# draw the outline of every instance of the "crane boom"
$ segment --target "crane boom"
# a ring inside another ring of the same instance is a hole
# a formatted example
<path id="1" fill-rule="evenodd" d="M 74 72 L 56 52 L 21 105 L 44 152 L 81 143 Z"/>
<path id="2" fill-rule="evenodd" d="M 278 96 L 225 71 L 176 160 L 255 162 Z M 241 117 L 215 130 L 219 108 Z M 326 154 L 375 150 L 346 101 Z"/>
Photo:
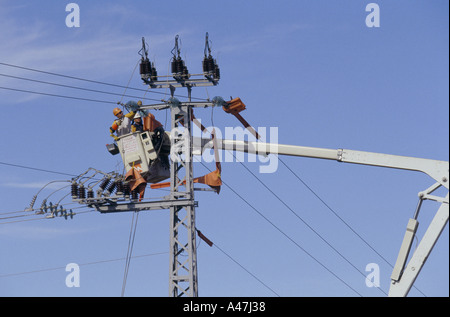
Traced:
<path id="1" fill-rule="evenodd" d="M 425 262 L 449 220 L 449 193 L 444 197 L 438 197 L 430 194 L 441 186 L 449 189 L 449 162 L 436 160 L 387 154 L 341 149 L 332 149 L 247 141 L 215 139 L 217 149 L 237 151 L 255 154 L 266 155 L 271 154 L 334 160 L 341 162 L 382 167 L 414 171 L 422 172 L 434 179 L 436 183 L 427 189 L 419 193 L 420 202 L 413 219 L 409 220 L 405 236 L 399 252 L 398 257 L 391 276 L 391 284 L 388 296 L 394 297 L 407 296 Z M 412 241 L 415 235 L 418 223 L 417 218 L 421 202 L 426 199 L 442 203 L 439 208 L 407 265 L 406 263 L 410 250 Z M 204 149 L 213 147 L 213 140 L 193 137 L 194 155 L 200 155 Z"/>
<path id="2" fill-rule="evenodd" d="M 375 166 L 399 169 L 417 171 L 425 173 L 431 177 L 445 188 L 449 189 L 448 181 L 449 175 L 449 162 L 443 161 L 420 158 L 370 152 L 342 149 L 331 149 L 280 144 L 260 142 L 218 139 L 217 144 L 218 148 L 224 150 L 242 151 L 248 153 L 266 155 L 271 154 L 313 158 L 333 160 L 341 162 Z M 194 146 L 201 144 L 202 152 L 204 148 L 212 148 L 212 139 L 204 139 L 194 138 Z"/>

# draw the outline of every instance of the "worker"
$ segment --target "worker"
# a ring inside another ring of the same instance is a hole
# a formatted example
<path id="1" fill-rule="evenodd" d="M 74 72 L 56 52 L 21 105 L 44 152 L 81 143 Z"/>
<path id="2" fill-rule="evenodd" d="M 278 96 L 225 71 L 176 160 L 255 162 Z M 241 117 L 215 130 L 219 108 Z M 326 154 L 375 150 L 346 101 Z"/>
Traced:
<path id="1" fill-rule="evenodd" d="M 134 117 L 131 127 L 131 131 L 134 132 L 142 132 L 143 130 L 143 125 L 140 113 L 137 113 Z"/>
<path id="2" fill-rule="evenodd" d="M 113 109 L 113 113 L 117 118 L 113 123 L 111 127 L 110 128 L 111 136 L 117 141 L 119 137 L 125 134 L 127 134 L 131 132 L 131 121 L 135 115 L 135 111 L 132 111 L 125 115 L 124 115 L 122 110 L 117 107 Z M 116 132 L 117 136 L 114 135 L 114 132 Z"/>

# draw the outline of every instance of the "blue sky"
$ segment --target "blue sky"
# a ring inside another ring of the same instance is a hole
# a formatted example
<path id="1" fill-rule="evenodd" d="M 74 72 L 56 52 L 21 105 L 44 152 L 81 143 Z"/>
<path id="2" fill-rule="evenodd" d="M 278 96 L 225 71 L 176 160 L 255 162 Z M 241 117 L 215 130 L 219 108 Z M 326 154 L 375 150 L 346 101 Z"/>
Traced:
<path id="1" fill-rule="evenodd" d="M 335 149 L 342 148 L 448 161 L 449 151 L 449 33 L 448 1 L 376 1 L 380 8 L 380 28 L 368 28 L 365 23 L 367 1 L 230 1 L 214 3 L 210 1 L 133 1 L 126 4 L 121 1 L 76 1 L 80 8 L 80 28 L 69 28 L 65 25 L 67 1 L 0 1 L 0 87 L 115 102 L 121 97 L 49 85 L 10 77 L 14 76 L 122 94 L 124 89 L 43 74 L 4 65 L 9 64 L 119 85 L 145 89 L 135 68 L 143 35 L 150 46 L 149 57 L 155 64 L 159 74 L 167 74 L 175 36 L 180 35 L 182 56 L 191 72 L 201 72 L 205 33 L 209 32 L 212 52 L 222 70 L 219 86 L 193 89 L 193 97 L 240 97 L 248 107 L 242 114 L 254 127 L 278 127 L 278 143 Z M 425 174 L 303 158 L 283 157 L 283 161 L 342 219 L 369 244 L 370 248 L 313 194 L 281 162 L 274 174 L 259 174 L 259 162 L 249 162 L 246 155 L 244 166 L 237 162 L 222 163 L 222 179 L 250 204 L 329 270 L 321 266 L 224 185 L 219 196 L 208 192 L 197 192 L 197 228 L 229 255 L 281 296 L 383 296 L 388 292 L 392 268 L 383 258 L 394 265 L 407 223 L 417 205 L 417 193 L 432 185 L 434 181 Z M 121 169 L 121 160 L 105 151 L 105 144 L 111 142 L 108 129 L 113 119 L 111 104 L 61 98 L 1 89 L 2 116 L 0 149 L 0 194 L 0 296 L 120 296 L 132 213 L 102 215 L 96 212 L 82 213 L 67 221 L 61 218 L 40 220 L 32 213 L 9 213 L 23 210 L 41 187 L 53 180 L 69 180 L 70 176 L 11 166 L 10 164 L 77 175 L 92 167 L 107 172 Z M 167 296 L 169 269 L 169 212 L 164 210 L 140 212 L 133 255 L 145 257 L 132 258 L 125 296 Z M 198 240 L 199 296 L 275 296 L 272 292 L 217 249 Z M 448 224 L 418 279 L 409 296 L 449 296 Z M 236 119 L 219 109 L 205 109 L 195 112 L 204 124 L 222 129 L 239 125 Z M 80 264 L 80 288 L 66 288 L 64 267 L 71 262 Z M 381 289 L 366 287 L 363 274 L 368 263 L 379 265 Z M 419 240 L 438 207 L 437 203 L 425 202 L 419 217 Z M 344 257 L 339 255 L 296 217 L 244 167 L 251 171 Z M 168 193 L 160 190 L 147 190 L 147 197 L 161 197 Z M 209 172 L 200 164 L 195 164 L 195 176 Z M 166 112 L 154 112 L 157 119 L 165 123 Z M 145 92 L 128 90 L 127 94 L 143 98 Z M 159 99 L 161 95 L 147 92 L 144 97 Z M 68 208 L 80 207 L 65 199 Z M 49 187 L 47 195 L 60 187 Z M 123 101 L 140 99 L 124 97 Z"/>

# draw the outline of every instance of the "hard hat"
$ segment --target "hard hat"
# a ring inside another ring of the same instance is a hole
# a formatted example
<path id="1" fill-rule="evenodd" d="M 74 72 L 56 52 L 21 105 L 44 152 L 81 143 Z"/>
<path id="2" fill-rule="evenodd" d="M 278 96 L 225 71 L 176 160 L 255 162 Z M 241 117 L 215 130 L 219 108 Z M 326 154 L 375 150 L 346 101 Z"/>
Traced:
<path id="1" fill-rule="evenodd" d="M 113 113 L 116 117 L 118 113 L 122 112 L 123 111 L 119 108 L 117 106 L 115 109 L 114 107 Z"/>
<path id="2" fill-rule="evenodd" d="M 139 112 L 134 116 L 134 120 L 135 119 L 141 118 L 141 116 Z"/>

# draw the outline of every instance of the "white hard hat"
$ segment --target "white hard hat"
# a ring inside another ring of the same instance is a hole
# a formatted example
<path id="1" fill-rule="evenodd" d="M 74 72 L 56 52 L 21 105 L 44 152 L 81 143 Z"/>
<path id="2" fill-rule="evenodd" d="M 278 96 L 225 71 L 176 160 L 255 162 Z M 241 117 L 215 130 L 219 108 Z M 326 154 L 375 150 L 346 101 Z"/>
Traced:
<path id="1" fill-rule="evenodd" d="M 137 115 L 134 116 L 134 119 L 141 118 L 141 116 L 139 112 L 135 114 Z"/>

